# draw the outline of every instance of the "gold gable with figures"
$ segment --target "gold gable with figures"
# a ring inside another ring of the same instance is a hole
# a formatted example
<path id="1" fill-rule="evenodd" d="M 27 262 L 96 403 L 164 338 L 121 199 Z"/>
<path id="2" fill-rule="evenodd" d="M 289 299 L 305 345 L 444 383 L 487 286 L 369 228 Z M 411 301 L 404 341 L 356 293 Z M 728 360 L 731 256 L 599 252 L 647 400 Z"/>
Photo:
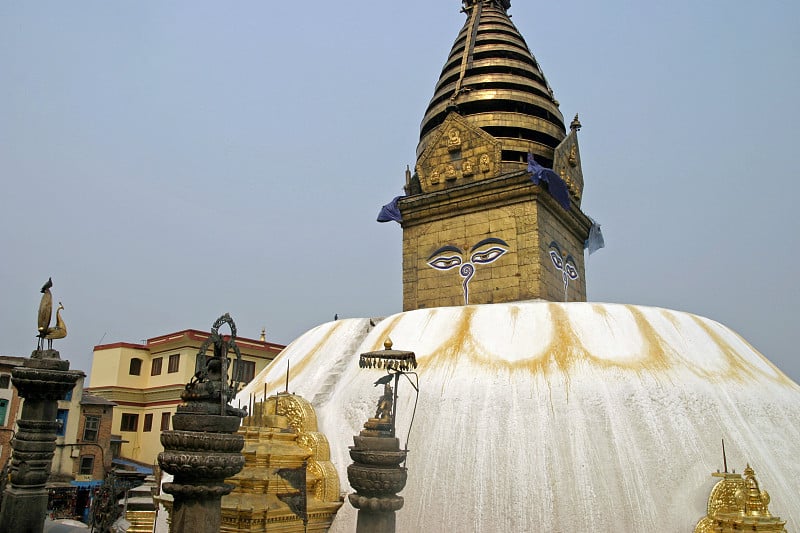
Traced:
<path id="1" fill-rule="evenodd" d="M 553 170 L 557 172 L 562 179 L 566 184 L 572 199 L 579 205 L 581 200 L 584 184 L 581 165 L 580 153 L 577 136 L 577 131 L 574 127 L 565 139 L 555 148 L 554 155 Z"/>
<path id="2" fill-rule="evenodd" d="M 417 161 L 416 171 L 419 178 L 422 192 L 426 193 L 491 178 L 499 175 L 501 168 L 501 143 L 490 135 L 472 124 L 456 113 L 450 113 L 439 127 L 434 137 Z"/>
<path id="3" fill-rule="evenodd" d="M 330 447 L 326 437 L 318 431 L 316 414 L 309 401 L 295 394 L 281 393 L 252 404 L 252 415 L 245 418 L 239 432 L 244 437 L 245 445 L 242 452 L 245 458 L 245 465 L 241 472 L 225 481 L 234 486 L 234 490 L 221 499 L 221 533 L 231 533 L 327 531 L 342 503 L 338 474 L 330 459 Z M 305 469 L 307 525 L 286 503 L 285 497 L 297 491 L 279 471 Z"/>

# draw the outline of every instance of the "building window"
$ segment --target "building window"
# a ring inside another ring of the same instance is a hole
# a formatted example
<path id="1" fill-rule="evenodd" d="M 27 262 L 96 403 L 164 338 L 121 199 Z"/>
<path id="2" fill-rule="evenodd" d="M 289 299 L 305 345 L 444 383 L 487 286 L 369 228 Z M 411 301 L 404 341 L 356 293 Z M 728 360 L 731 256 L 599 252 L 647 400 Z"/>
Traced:
<path id="1" fill-rule="evenodd" d="M 58 427 L 56 433 L 57 436 L 64 436 L 66 431 L 67 422 L 69 411 L 66 409 L 58 409 L 57 412 L 56 422 L 58 423 Z"/>
<path id="2" fill-rule="evenodd" d="M 163 412 L 161 418 L 161 425 L 160 427 L 161 431 L 168 431 L 169 429 L 171 413 L 169 412 Z"/>
<path id="3" fill-rule="evenodd" d="M 239 381 L 244 383 L 248 383 L 254 378 L 255 374 L 255 362 L 243 360 L 239 361 L 237 359 L 234 363 L 234 376 L 238 377 Z"/>
<path id="4" fill-rule="evenodd" d="M 151 376 L 161 375 L 162 369 L 163 357 L 157 357 L 152 360 L 151 365 Z"/>
<path id="5" fill-rule="evenodd" d="M 173 373 L 178 372 L 179 368 L 180 358 L 180 354 L 169 355 L 168 368 L 168 373 Z"/>
<path id="6" fill-rule="evenodd" d="M 8 389 L 10 386 L 10 375 L 8 374 L 3 374 L 1 375 L 0 376 L 0 389 Z"/>
<path id="7" fill-rule="evenodd" d="M 121 423 L 120 430 L 127 432 L 133 432 L 137 431 L 138 425 L 138 414 L 123 413 L 121 417 Z"/>
<path id="8" fill-rule="evenodd" d="M 130 360 L 129 375 L 140 375 L 141 372 L 142 360 L 138 358 L 133 358 Z"/>
<path id="9" fill-rule="evenodd" d="M 149 432 L 152 430 L 153 414 L 151 413 L 147 413 L 149 414 L 145 414 L 144 418 L 143 431 L 145 432 Z"/>
<path id="10" fill-rule="evenodd" d="M 73 389 L 71 389 L 64 395 L 63 400 L 66 401 L 71 401 L 72 397 Z"/>
<path id="11" fill-rule="evenodd" d="M 3 399 L 1 400 L 0 401 L 0 425 L 6 425 L 6 416 L 8 405 L 8 400 Z"/>
<path id="12" fill-rule="evenodd" d="M 94 456 L 82 456 L 80 459 L 80 465 L 78 474 L 81 475 L 89 475 L 89 476 L 93 474 L 93 470 Z"/>
<path id="13" fill-rule="evenodd" d="M 98 437 L 98 432 L 100 421 L 100 417 L 94 416 L 86 416 L 84 424 L 83 441 L 90 442 L 96 442 Z"/>

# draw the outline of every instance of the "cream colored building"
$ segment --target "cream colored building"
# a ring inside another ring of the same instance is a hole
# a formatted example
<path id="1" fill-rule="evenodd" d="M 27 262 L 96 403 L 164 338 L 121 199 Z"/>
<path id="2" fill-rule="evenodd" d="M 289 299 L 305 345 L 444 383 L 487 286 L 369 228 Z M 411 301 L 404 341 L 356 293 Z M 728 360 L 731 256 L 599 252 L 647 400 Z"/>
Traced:
<path id="1" fill-rule="evenodd" d="M 210 337 L 210 333 L 194 330 L 185 330 L 149 339 L 143 345 L 123 342 L 101 345 L 94 347 L 89 392 L 117 403 L 111 431 L 122 436 L 121 456 L 148 465 L 155 464 L 158 453 L 163 450 L 160 441 L 160 431 L 170 428 L 170 420 L 180 402 L 180 395 L 194 374 L 196 356 L 202 344 Z M 242 367 L 244 383 L 249 382 L 283 349 L 283 345 L 257 340 L 237 337 L 236 342 L 241 352 L 243 361 Z"/>

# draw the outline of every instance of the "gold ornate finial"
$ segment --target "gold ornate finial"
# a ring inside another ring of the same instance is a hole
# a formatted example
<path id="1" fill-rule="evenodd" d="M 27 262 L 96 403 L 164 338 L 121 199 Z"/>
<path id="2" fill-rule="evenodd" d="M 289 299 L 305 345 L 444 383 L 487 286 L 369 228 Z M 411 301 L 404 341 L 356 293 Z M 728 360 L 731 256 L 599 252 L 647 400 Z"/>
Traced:
<path id="1" fill-rule="evenodd" d="M 708 500 L 708 514 L 697 523 L 694 533 L 710 533 L 716 531 L 730 531 L 744 529 L 751 531 L 785 533 L 785 522 L 770 513 L 768 507 L 770 500 L 769 494 L 764 490 L 760 490 L 754 471 L 748 463 L 743 475 L 732 473 L 715 473 L 711 476 L 723 478 L 713 488 Z"/>
<path id="2" fill-rule="evenodd" d="M 265 332 L 265 328 L 262 328 L 260 336 L 260 341 L 262 342 L 266 342 Z"/>
<path id="3" fill-rule="evenodd" d="M 570 124 L 570 129 L 573 131 L 578 131 L 581 129 L 582 125 L 580 121 L 579 122 L 579 117 L 577 113 L 576 114 L 574 118 Z"/>
<path id="4" fill-rule="evenodd" d="M 359 368 L 374 368 L 405 372 L 417 367 L 416 357 L 414 353 L 409 351 L 392 350 L 393 343 L 388 336 L 384 342 L 384 350 L 362 353 L 359 358 Z"/>

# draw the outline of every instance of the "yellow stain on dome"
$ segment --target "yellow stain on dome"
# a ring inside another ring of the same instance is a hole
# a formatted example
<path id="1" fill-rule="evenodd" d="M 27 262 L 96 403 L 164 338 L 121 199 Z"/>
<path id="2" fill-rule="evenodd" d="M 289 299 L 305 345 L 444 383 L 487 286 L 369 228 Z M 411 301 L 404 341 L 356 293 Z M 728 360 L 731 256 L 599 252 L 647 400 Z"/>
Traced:
<path id="1" fill-rule="evenodd" d="M 368 352 L 373 351 L 378 351 L 384 348 L 385 341 L 393 331 L 396 326 L 404 317 L 404 312 L 393 316 L 380 322 L 381 328 L 378 335 L 376 335 L 375 340 L 369 349 L 364 351 Z M 398 346 L 398 349 L 405 349 L 405 348 Z"/>
<path id="2" fill-rule="evenodd" d="M 722 369 L 714 375 L 743 383 L 757 377 L 764 377 L 772 381 L 783 384 L 792 384 L 794 383 L 741 337 L 737 335 L 752 352 L 754 356 L 758 357 L 772 369 L 775 373 L 769 373 L 746 360 L 727 340 L 710 326 L 707 321 L 695 315 L 688 315 L 696 322 L 705 333 L 713 339 L 724 355 L 727 365 L 726 369 Z"/>
<path id="3" fill-rule="evenodd" d="M 475 305 L 458 308 L 437 308 L 400 313 L 381 321 L 373 331 L 369 351 L 381 350 L 387 334 L 401 339 L 410 337 L 402 330 L 412 327 L 419 338 L 436 344 L 419 352 L 414 346 L 398 345 L 399 349 L 415 350 L 421 372 L 436 369 L 445 371 L 444 386 L 456 372 L 459 364 L 466 363 L 488 372 L 524 372 L 531 375 L 548 376 L 556 372 L 568 382 L 572 368 L 580 364 L 608 370 L 615 369 L 656 376 L 660 379 L 671 378 L 670 370 L 684 369 L 712 382 L 731 381 L 742 383 L 757 377 L 767 377 L 770 381 L 794 388 L 799 387 L 737 334 L 742 347 L 750 349 L 753 357 L 761 357 L 765 369 L 747 360 L 745 353 L 734 345 L 706 319 L 690 314 L 655 308 L 642 308 L 632 305 L 613 304 L 614 308 L 624 309 L 629 314 L 641 344 L 630 356 L 614 358 L 612 345 L 608 347 L 608 354 L 593 353 L 581 339 L 575 317 L 570 315 L 570 305 L 588 305 L 595 317 L 590 318 L 606 324 L 597 331 L 614 331 L 615 326 L 623 327 L 625 318 L 606 304 L 570 304 L 542 302 L 547 314 L 538 315 L 551 328 L 546 333 L 550 338 L 540 343 L 531 343 L 529 354 L 522 354 L 522 359 L 510 360 L 482 341 L 484 336 L 476 334 L 476 320 L 481 320 L 480 311 L 484 306 Z M 722 363 L 716 363 L 712 369 L 694 362 L 657 329 L 650 314 L 660 317 L 673 326 L 679 337 L 686 331 L 685 317 L 695 324 L 720 354 Z M 294 350 L 290 377 L 300 376 L 307 368 L 315 366 L 326 347 L 331 347 L 331 339 L 345 323 L 340 321 L 329 325 L 309 350 L 304 350 L 302 357 L 297 357 L 298 350 Z M 273 369 L 272 378 L 266 380 L 267 392 L 282 390 L 285 384 L 286 350 L 270 365 Z M 525 317 L 523 305 L 507 305 L 507 325 L 500 328 L 515 333 Z M 453 316 L 447 336 L 439 340 L 426 331 L 432 324 L 437 331 L 446 316 Z M 247 387 L 260 396 L 264 386 L 264 382 Z M 418 322 L 409 316 L 418 314 Z"/>
<path id="4" fill-rule="evenodd" d="M 290 381 L 292 376 L 297 376 L 314 363 L 322 348 L 329 342 L 335 331 L 344 325 L 345 321 L 335 321 L 323 334 L 321 337 L 308 351 L 304 352 L 302 357 L 290 360 Z M 261 394 L 263 397 L 265 385 L 268 396 L 277 390 L 281 390 L 285 387 L 286 379 L 285 373 L 286 369 L 286 358 L 290 356 L 285 348 L 270 364 L 268 368 L 275 369 L 277 373 L 282 369 L 284 373 L 279 376 L 245 388 L 253 390 L 256 395 Z"/>
<path id="5" fill-rule="evenodd" d="M 558 370 L 568 378 L 570 369 L 577 364 L 586 364 L 605 369 L 617 369 L 668 377 L 669 371 L 681 366 L 706 379 L 744 382 L 757 376 L 762 376 L 783 384 L 794 384 L 790 380 L 766 360 L 775 373 L 771 374 L 749 362 L 718 332 L 713 329 L 704 319 L 688 313 L 682 314 L 698 325 L 724 357 L 726 365 L 713 369 L 704 369 L 679 353 L 651 322 L 640 307 L 632 305 L 618 305 L 629 313 L 642 342 L 636 358 L 624 360 L 601 356 L 588 349 L 577 333 L 566 304 L 547 302 L 546 306 L 553 329 L 550 341 L 536 353 L 522 359 L 510 361 L 495 353 L 475 336 L 473 325 L 479 306 L 466 306 L 461 309 L 453 323 L 450 334 L 435 348 L 428 353 L 416 353 L 421 370 L 440 368 L 452 374 L 460 362 L 466 362 L 487 370 L 524 371 L 528 373 L 546 375 Z M 603 304 L 587 304 L 597 316 L 609 325 L 616 315 Z M 679 334 L 683 327 L 678 316 L 670 310 L 653 308 L 658 314 L 674 326 Z M 512 332 L 521 314 L 520 306 L 510 305 L 509 316 Z M 401 313 L 386 330 L 391 331 L 401 319 Z M 432 316 L 427 316 L 425 321 L 430 322 Z"/>

